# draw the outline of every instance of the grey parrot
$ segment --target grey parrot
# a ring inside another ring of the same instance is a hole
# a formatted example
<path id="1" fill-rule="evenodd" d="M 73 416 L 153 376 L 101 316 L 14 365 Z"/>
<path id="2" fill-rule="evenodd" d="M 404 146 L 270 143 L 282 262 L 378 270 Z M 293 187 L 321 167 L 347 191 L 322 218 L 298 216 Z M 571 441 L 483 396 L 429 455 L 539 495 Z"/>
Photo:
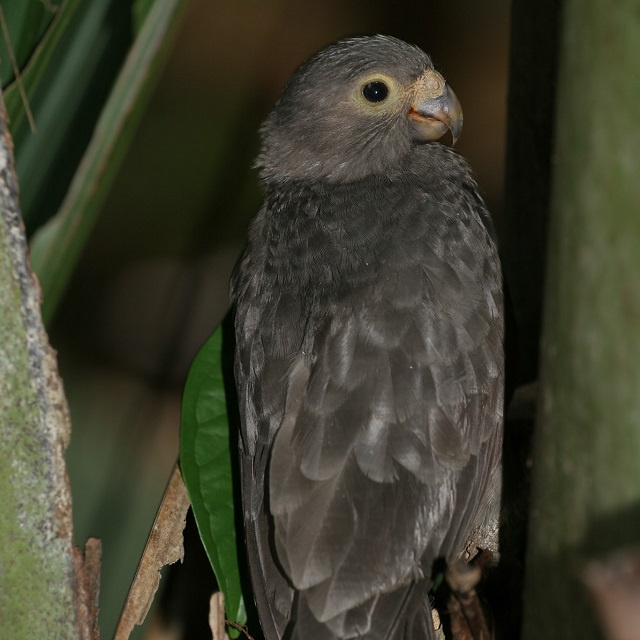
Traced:
<path id="1" fill-rule="evenodd" d="M 252 582 L 261 624 L 267 640 L 434 638 L 429 598 L 434 560 L 452 561 L 495 543 L 500 490 L 503 396 L 503 314 L 501 270 L 492 222 L 465 160 L 437 140 L 450 130 L 454 143 L 461 131 L 462 113 L 458 99 L 423 50 L 391 37 L 379 35 L 344 39 L 315 55 L 294 73 L 261 130 L 261 149 L 257 161 L 265 194 L 264 204 L 250 226 L 247 245 L 232 277 L 231 289 L 235 312 L 235 375 L 241 418 L 240 455 L 246 542 Z"/>

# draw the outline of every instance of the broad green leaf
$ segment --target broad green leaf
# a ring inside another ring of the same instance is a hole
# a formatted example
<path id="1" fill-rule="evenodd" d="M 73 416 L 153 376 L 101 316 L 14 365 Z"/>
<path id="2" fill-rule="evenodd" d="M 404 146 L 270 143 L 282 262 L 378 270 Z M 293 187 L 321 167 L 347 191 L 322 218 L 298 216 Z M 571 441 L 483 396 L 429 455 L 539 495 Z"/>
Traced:
<path id="1" fill-rule="evenodd" d="M 31 249 L 32 266 L 39 278 L 43 291 L 43 316 L 46 322 L 50 321 L 100 211 L 105 198 L 119 168 L 131 138 L 142 115 L 150 94 L 162 70 L 186 4 L 186 0 L 156 0 L 130 52 L 102 111 L 91 140 L 59 211 L 33 238 Z"/>
<path id="2" fill-rule="evenodd" d="M 183 478 L 188 491 L 199 532 L 221 590 L 224 594 L 227 616 L 240 624 L 244 624 L 246 616 L 241 592 L 237 553 L 228 424 L 221 361 L 222 330 L 220 326 L 201 349 L 193 363 L 188 376 L 183 397 L 180 442 L 180 461 Z"/>

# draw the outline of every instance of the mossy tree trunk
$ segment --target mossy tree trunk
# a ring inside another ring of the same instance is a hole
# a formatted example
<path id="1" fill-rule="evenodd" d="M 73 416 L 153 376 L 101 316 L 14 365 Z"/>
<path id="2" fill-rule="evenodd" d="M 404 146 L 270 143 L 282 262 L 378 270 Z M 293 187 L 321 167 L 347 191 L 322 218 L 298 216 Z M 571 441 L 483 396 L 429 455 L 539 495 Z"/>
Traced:
<path id="1" fill-rule="evenodd" d="M 602 637 L 580 576 L 588 560 L 640 541 L 640 57 L 640 11 L 637 0 L 566 0 L 562 14 L 555 153 L 546 286 L 539 415 L 535 437 L 532 499 L 525 597 L 524 640 L 588 640 Z"/>
<path id="2" fill-rule="evenodd" d="M 7 132 L 4 110 L 0 107 L 0 541 L 0 637 L 15 640 L 42 638 L 54 640 L 90 639 L 97 636 L 97 628 L 94 624 L 97 564 L 89 577 L 84 569 L 82 556 L 72 545 L 71 498 L 65 469 L 64 454 L 70 431 L 67 405 L 58 373 L 55 354 L 49 345 L 40 314 L 40 290 L 30 268 L 24 230 L 18 206 L 18 190 L 13 163 L 11 140 Z"/>

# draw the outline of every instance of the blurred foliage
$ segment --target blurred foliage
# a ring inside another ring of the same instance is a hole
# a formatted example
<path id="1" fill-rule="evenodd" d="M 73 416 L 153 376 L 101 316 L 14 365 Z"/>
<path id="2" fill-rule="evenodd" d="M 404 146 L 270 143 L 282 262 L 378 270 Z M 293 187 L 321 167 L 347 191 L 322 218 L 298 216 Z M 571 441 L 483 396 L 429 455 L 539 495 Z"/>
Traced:
<path id="1" fill-rule="evenodd" d="M 56 6 L 35 0 L 15 4 L 44 6 L 52 17 L 44 36 L 29 47 L 31 54 L 20 70 L 20 79 L 6 88 L 5 97 L 15 149 L 18 176 L 23 187 L 21 202 L 24 220 L 30 233 L 56 213 L 94 130 L 95 124 L 133 39 L 131 23 L 131 3 L 125 0 L 94 0 L 90 2 L 67 0 Z M 11 43 L 24 40 L 19 35 L 9 32 Z M 28 108 L 33 115 L 35 130 L 31 127 L 27 113 Z M 20 83 L 26 94 L 26 102 L 21 92 Z"/>
<path id="2" fill-rule="evenodd" d="M 5 94 L 16 151 L 16 163 L 21 183 L 29 186 L 22 193 L 23 218 L 31 230 L 55 214 L 55 218 L 32 244 L 32 264 L 45 292 L 43 315 L 49 321 L 88 236 L 147 101 L 150 89 L 155 83 L 163 66 L 184 5 L 182 1 L 147 3 L 135 14 L 141 28 L 132 47 L 132 20 L 129 5 L 113 0 L 98 0 L 91 3 L 66 2 L 57 10 L 45 37 L 39 42 L 28 64 Z M 56 212 L 60 196 L 66 193 L 62 207 Z M 21 24 L 27 31 L 28 21 Z"/>
<path id="3" fill-rule="evenodd" d="M 168 43 L 174 42 L 172 36 L 185 3 L 181 0 L 170 2 L 156 2 L 146 15 L 144 23 L 103 106 L 92 137 L 85 151 L 63 203 L 56 215 L 32 241 L 32 264 L 46 294 L 43 304 L 43 315 L 46 322 L 50 320 L 100 211 L 105 197 L 119 168 L 132 136 L 145 108 L 151 87 L 155 84 L 168 54 Z"/>

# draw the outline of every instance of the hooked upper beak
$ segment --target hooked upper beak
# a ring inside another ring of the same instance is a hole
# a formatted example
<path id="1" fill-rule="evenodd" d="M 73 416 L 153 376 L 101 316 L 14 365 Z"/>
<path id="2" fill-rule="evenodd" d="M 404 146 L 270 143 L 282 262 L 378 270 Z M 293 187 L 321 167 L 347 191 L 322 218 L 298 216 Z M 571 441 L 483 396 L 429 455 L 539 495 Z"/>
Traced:
<path id="1" fill-rule="evenodd" d="M 461 105 L 454 92 L 446 83 L 443 77 L 434 70 L 427 70 L 416 82 L 416 93 L 409 112 L 408 117 L 417 141 L 424 142 L 437 140 L 450 130 L 454 145 L 459 138 L 462 130 L 463 120 L 463 114 Z"/>

